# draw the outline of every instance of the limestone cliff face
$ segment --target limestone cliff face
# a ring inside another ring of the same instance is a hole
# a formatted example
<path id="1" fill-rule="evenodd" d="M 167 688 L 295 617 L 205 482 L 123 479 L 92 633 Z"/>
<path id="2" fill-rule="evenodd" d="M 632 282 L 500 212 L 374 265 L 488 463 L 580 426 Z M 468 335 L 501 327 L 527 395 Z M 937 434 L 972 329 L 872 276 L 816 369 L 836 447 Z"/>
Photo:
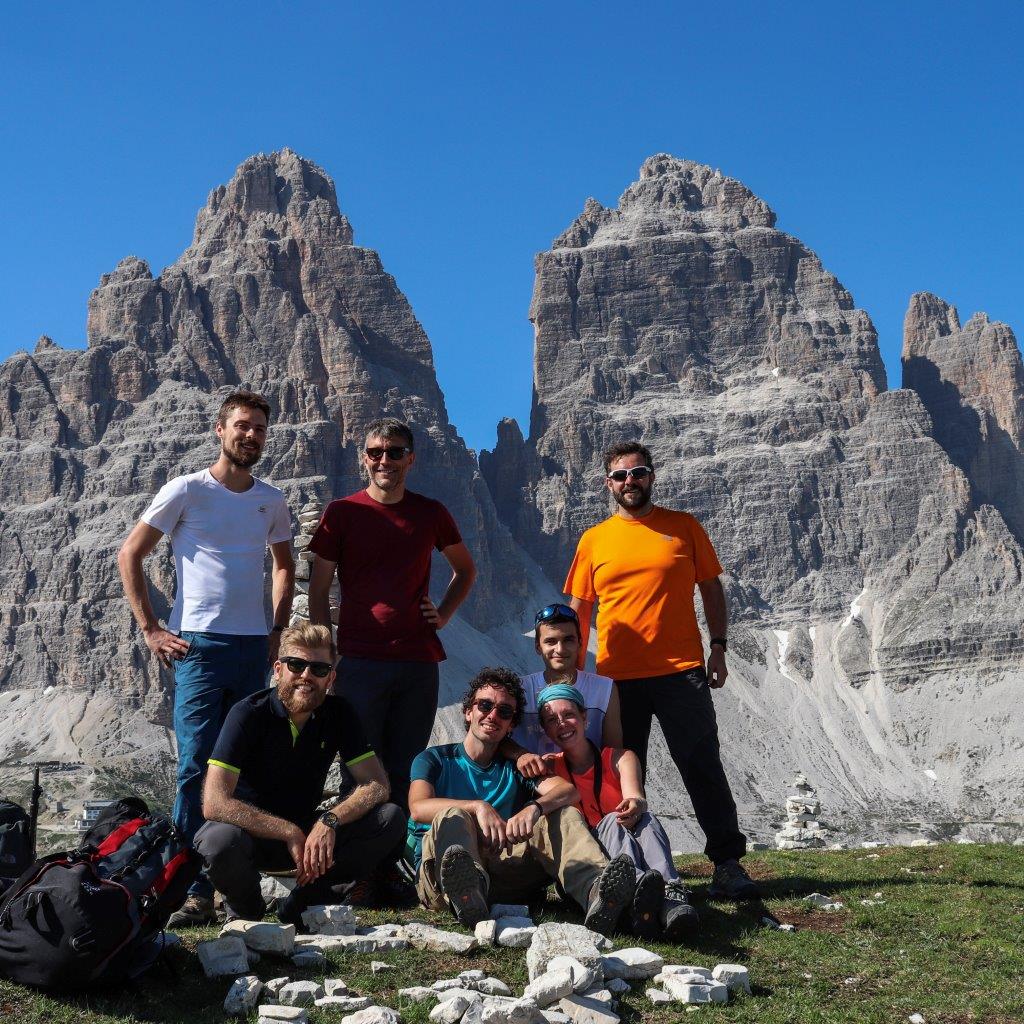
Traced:
<path id="1" fill-rule="evenodd" d="M 599 456 L 614 441 L 639 437 L 654 451 L 659 503 L 690 510 L 706 525 L 726 569 L 733 619 L 733 681 L 718 696 L 727 759 L 748 812 L 792 766 L 808 766 L 845 808 L 876 806 L 880 798 L 962 815 L 968 797 L 991 809 L 1007 790 L 989 768 L 1024 742 L 1021 728 L 1007 723 L 1006 695 L 1024 680 L 1024 606 L 1019 597 L 1024 565 L 1017 518 L 1023 505 L 1008 467 L 1021 451 L 1020 355 L 1008 329 L 974 320 L 961 332 L 953 311 L 930 297 L 916 297 L 908 318 L 908 390 L 888 392 L 872 321 L 805 245 L 777 229 L 775 214 L 742 184 L 700 164 L 659 154 L 647 161 L 614 210 L 588 200 L 580 217 L 536 260 L 534 392 L 529 437 L 504 420 L 495 450 L 480 455 L 501 518 L 559 589 L 580 533 L 610 512 Z M 949 693 L 990 711 L 959 733 L 941 718 Z M 954 414 L 937 408 L 956 388 Z M 965 442 L 962 419 L 976 426 Z"/>
<path id="2" fill-rule="evenodd" d="M 43 338 L 32 354 L 18 353 L 0 367 L 0 587 L 0 709 L 26 689 L 55 683 L 54 702 L 79 723 L 43 722 L 31 741 L 40 752 L 127 751 L 166 718 L 169 679 L 141 647 L 121 594 L 115 561 L 117 547 L 152 495 L 168 478 L 209 464 L 215 454 L 211 420 L 224 390 L 242 384 L 267 395 L 273 409 L 273 429 L 257 473 L 284 488 L 294 510 L 359 488 L 359 454 L 367 422 L 383 414 L 409 420 L 417 435 L 417 461 L 410 484 L 448 504 L 477 560 L 481 576 L 464 613 L 476 627 L 489 627 L 508 614 L 508 599 L 525 593 L 525 575 L 509 534 L 499 523 L 473 456 L 448 420 L 427 336 L 376 252 L 354 245 L 351 225 L 338 208 L 334 185 L 322 170 L 288 150 L 247 160 L 227 185 L 216 188 L 197 218 L 193 243 L 156 279 L 143 261 L 130 256 L 103 278 L 89 301 L 87 350 L 65 351 Z M 158 611 L 166 610 L 174 581 L 167 557 L 151 560 Z M 17 735 L 0 729 L 0 757 L 17 746 Z M 67 710 L 70 693 L 82 697 L 76 711 Z"/>
<path id="3" fill-rule="evenodd" d="M 1007 324 L 990 322 L 984 313 L 977 313 L 961 328 L 957 309 L 928 292 L 913 295 L 904 322 L 903 386 L 918 392 L 932 419 L 935 436 L 952 460 L 969 477 L 978 503 L 995 505 L 1020 541 L 1024 541 L 1024 367 L 1014 334 Z"/>

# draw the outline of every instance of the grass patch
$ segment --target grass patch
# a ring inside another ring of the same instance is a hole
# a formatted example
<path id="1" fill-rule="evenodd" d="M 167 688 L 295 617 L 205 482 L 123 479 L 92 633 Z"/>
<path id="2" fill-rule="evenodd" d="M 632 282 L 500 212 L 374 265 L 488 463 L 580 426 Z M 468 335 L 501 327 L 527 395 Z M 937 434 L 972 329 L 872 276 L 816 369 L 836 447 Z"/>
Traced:
<path id="1" fill-rule="evenodd" d="M 1024 1020 L 1024 944 L 1024 849 L 1004 845 L 980 846 L 945 845 L 926 848 L 754 853 L 744 861 L 765 890 L 764 905 L 738 907 L 706 901 L 707 875 L 703 858 L 681 858 L 684 877 L 691 878 L 702 927 L 692 946 L 651 945 L 671 963 L 738 962 L 749 966 L 755 993 L 725 1006 L 701 1007 L 689 1015 L 681 1005 L 654 1011 L 640 983 L 619 1003 L 623 1024 L 672 1024 L 683 1019 L 780 1024 L 820 1022 L 899 1024 L 917 1011 L 928 1024 L 1007 1024 Z M 193 952 L 196 941 L 217 935 L 217 929 L 184 931 L 185 948 L 170 953 L 176 979 L 157 967 L 138 984 L 121 992 L 58 996 L 36 993 L 0 980 L 0 1020 L 27 1024 L 210 1024 L 224 1020 L 222 1004 L 229 981 L 203 979 Z M 527 979 L 524 951 L 493 948 L 466 957 L 411 951 L 366 955 L 331 953 L 328 976 L 343 978 L 350 988 L 399 1009 L 408 1024 L 427 1023 L 431 1004 L 400 1003 L 396 991 L 479 966 L 520 992 Z M 323 976 L 265 956 L 253 971 L 265 980 L 287 974 L 294 978 Z M 811 910 L 801 897 L 818 890 L 846 904 L 841 912 Z M 537 919 L 580 919 L 552 898 L 537 914 Z M 793 933 L 771 930 L 760 923 L 763 910 L 798 927 Z M 344 1016 L 334 1010 L 312 1010 L 311 1020 L 334 1024 Z M 451 927 L 449 919 L 417 911 L 406 916 Z M 366 924 L 398 919 L 396 914 L 364 913 Z M 371 974 L 371 958 L 393 964 L 394 970 Z M 882 902 L 864 906 L 877 892 Z M 617 946 L 635 944 L 623 936 Z"/>

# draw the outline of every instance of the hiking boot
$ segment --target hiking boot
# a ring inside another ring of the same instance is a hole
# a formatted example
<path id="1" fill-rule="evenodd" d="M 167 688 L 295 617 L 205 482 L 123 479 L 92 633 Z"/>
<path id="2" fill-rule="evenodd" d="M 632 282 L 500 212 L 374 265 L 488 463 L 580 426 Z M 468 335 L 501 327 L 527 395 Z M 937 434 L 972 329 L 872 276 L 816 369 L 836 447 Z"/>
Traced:
<path id="1" fill-rule="evenodd" d="M 168 920 L 166 927 L 171 930 L 186 927 L 198 927 L 215 923 L 216 919 L 213 898 L 195 895 L 188 895 L 182 906 Z"/>
<path id="2" fill-rule="evenodd" d="M 439 875 L 440 888 L 447 898 L 458 921 L 465 926 L 472 929 L 481 921 L 487 919 L 490 913 L 485 893 L 484 879 L 478 866 L 467 850 L 459 845 L 453 845 L 446 850 L 441 860 Z"/>
<path id="3" fill-rule="evenodd" d="M 340 901 L 353 907 L 360 908 L 371 908 L 378 905 L 375 889 L 374 878 L 366 877 L 355 881 L 349 885 Z"/>
<path id="4" fill-rule="evenodd" d="M 373 874 L 372 879 L 375 897 L 378 905 L 387 907 L 407 909 L 417 906 L 418 899 L 415 887 L 405 876 L 395 864 L 387 868 L 380 869 Z"/>
<path id="5" fill-rule="evenodd" d="M 665 885 L 665 897 L 661 913 L 664 941 L 677 942 L 698 928 L 699 918 L 696 910 L 689 901 L 689 891 L 680 879 L 674 879 Z"/>
<path id="6" fill-rule="evenodd" d="M 710 899 L 736 901 L 761 899 L 761 893 L 759 888 L 736 859 L 730 859 L 716 865 L 711 885 L 707 891 Z"/>
<path id="7" fill-rule="evenodd" d="M 613 934 L 620 917 L 627 908 L 631 906 L 636 886 L 636 871 L 633 861 L 625 854 L 621 854 L 607 864 L 592 888 L 584 922 L 585 926 L 606 936 Z"/>
<path id="8" fill-rule="evenodd" d="M 637 936 L 650 940 L 660 939 L 662 932 L 661 919 L 666 886 L 663 876 L 658 871 L 648 870 L 637 880 L 632 902 L 632 917 L 633 933 Z"/>

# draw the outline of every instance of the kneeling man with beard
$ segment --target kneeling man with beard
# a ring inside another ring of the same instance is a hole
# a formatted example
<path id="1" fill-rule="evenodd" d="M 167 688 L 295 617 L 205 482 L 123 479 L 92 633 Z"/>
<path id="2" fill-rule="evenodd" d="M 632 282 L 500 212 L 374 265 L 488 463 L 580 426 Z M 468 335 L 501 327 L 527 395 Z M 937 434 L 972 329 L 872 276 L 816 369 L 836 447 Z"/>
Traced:
<path id="1" fill-rule="evenodd" d="M 283 922 L 300 925 L 302 911 L 313 905 L 344 902 L 349 883 L 367 877 L 377 866 L 395 861 L 402 851 L 405 827 L 401 809 L 387 801 L 390 787 L 382 765 L 366 740 L 357 716 L 345 698 L 329 694 L 335 675 L 336 653 L 329 628 L 307 624 L 284 630 L 274 671 L 276 685 L 240 701 L 231 708 L 210 759 L 203 795 L 203 813 L 207 822 L 196 835 L 196 847 L 206 861 L 208 877 L 224 898 L 228 919 L 260 920 L 267 910 L 260 890 L 260 871 L 297 870 L 297 885 L 278 914 Z M 343 765 L 341 801 L 329 811 L 318 813 L 329 768 L 339 754 Z"/>

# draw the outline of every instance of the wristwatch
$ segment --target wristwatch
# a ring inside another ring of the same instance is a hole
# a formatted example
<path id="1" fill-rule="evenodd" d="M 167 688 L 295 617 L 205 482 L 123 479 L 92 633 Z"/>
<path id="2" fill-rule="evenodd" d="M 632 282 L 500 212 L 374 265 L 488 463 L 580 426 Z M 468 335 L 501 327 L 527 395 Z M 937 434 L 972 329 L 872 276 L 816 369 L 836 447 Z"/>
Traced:
<path id="1" fill-rule="evenodd" d="M 338 819 L 334 813 L 330 811 L 326 811 L 319 815 L 319 822 L 333 831 L 337 829 L 339 825 Z"/>

